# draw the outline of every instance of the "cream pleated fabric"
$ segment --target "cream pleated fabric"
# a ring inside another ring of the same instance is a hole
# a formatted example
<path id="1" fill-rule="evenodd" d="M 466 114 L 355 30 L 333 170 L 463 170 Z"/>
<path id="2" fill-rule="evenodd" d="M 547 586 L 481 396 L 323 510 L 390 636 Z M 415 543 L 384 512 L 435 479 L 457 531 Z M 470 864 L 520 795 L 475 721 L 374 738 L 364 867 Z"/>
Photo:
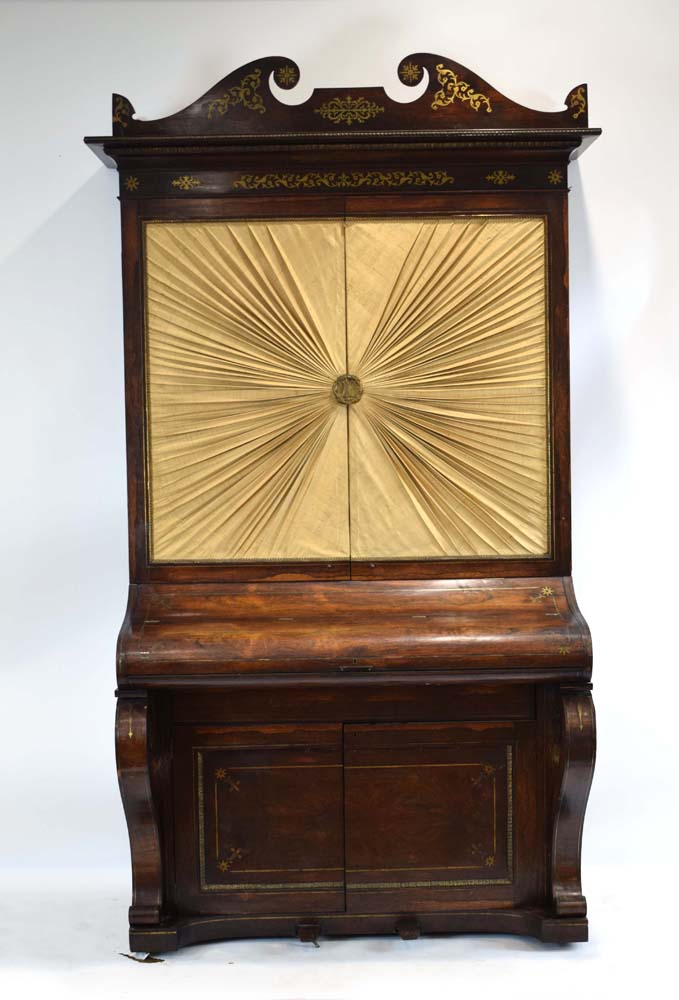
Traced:
<path id="1" fill-rule="evenodd" d="M 423 558 L 544 554 L 549 548 L 546 318 L 544 225 L 541 219 L 460 217 L 454 219 L 155 223 L 146 225 L 147 381 L 151 555 L 153 561 Z M 360 401 L 345 407 L 331 392 L 336 377 L 347 372 L 360 378 L 364 392 Z"/>
<path id="2" fill-rule="evenodd" d="M 452 221 L 348 221 L 346 233 L 349 370 L 361 379 L 365 393 L 359 405 L 350 407 L 350 473 L 352 554 L 356 559 L 399 557 L 525 556 L 544 554 L 549 549 L 547 407 L 547 360 L 544 222 L 540 219 L 463 218 Z"/>
<path id="3" fill-rule="evenodd" d="M 341 222 L 147 224 L 146 230 L 148 373 L 147 379 L 150 452 L 151 555 L 154 561 L 324 558 L 348 556 L 346 411 L 333 400 L 331 383 L 345 368 L 346 352 L 343 231 Z"/>

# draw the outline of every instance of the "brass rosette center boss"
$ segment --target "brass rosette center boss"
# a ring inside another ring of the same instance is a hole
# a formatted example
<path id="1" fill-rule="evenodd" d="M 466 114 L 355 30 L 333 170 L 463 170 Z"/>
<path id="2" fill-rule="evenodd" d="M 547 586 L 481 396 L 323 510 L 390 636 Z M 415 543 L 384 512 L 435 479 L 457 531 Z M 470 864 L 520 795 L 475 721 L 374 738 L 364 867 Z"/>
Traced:
<path id="1" fill-rule="evenodd" d="M 338 377 L 333 384 L 332 389 L 333 394 L 338 403 L 346 405 L 350 405 L 359 401 L 363 394 L 363 388 L 359 378 L 350 374 L 345 374 Z"/>

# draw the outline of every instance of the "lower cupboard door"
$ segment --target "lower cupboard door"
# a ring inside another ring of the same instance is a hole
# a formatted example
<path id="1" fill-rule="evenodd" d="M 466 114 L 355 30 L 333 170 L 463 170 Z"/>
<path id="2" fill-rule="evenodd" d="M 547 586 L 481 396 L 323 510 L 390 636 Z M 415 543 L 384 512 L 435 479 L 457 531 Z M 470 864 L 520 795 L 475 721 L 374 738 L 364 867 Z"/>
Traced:
<path id="1" fill-rule="evenodd" d="M 357 725 L 345 727 L 345 775 L 347 912 L 394 912 L 483 907 L 505 907 L 528 902 L 536 894 L 540 863 L 534 856 L 529 866 L 521 859 L 535 854 L 535 763 L 532 724 L 453 724 Z"/>
<path id="2" fill-rule="evenodd" d="M 343 786 L 341 725 L 269 726 L 178 726 L 175 730 L 175 770 L 176 896 L 178 908 L 183 912 L 233 914 L 335 912 L 344 910 Z"/>

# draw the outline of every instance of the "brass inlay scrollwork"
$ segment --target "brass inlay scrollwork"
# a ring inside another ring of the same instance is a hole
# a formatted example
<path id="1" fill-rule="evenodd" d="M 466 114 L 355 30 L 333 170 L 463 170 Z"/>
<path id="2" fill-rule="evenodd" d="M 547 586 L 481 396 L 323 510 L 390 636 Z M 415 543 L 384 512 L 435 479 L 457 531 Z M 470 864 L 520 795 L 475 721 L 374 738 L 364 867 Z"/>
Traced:
<path id="1" fill-rule="evenodd" d="M 440 90 L 435 93 L 431 107 L 435 110 L 453 104 L 456 99 L 463 103 L 468 103 L 471 109 L 478 111 L 484 106 L 487 113 L 491 113 L 492 109 L 488 98 L 484 95 L 473 90 L 470 84 L 459 79 L 456 73 L 442 64 L 436 65 L 438 83 L 442 86 Z"/>
<path id="2" fill-rule="evenodd" d="M 437 187 L 454 183 L 454 178 L 443 170 L 427 172 L 415 170 L 405 172 L 401 171 L 335 172 L 313 172 L 302 174 L 289 173 L 279 174 L 243 174 L 234 181 L 233 189 L 258 190 L 288 189 L 292 190 L 318 188 L 338 189 L 368 187 Z"/>
<path id="3" fill-rule="evenodd" d="M 570 96 L 570 109 L 576 109 L 572 115 L 572 119 L 576 119 L 582 114 L 586 112 L 586 100 L 583 86 L 581 86 Z"/>
<path id="4" fill-rule="evenodd" d="M 498 169 L 486 175 L 486 180 L 497 185 L 503 186 L 516 179 L 515 175 L 502 169 Z"/>
<path id="5" fill-rule="evenodd" d="M 258 91 L 261 83 L 261 69 L 255 69 L 244 77 L 238 84 L 232 87 L 220 97 L 212 100 L 208 103 L 207 115 L 210 119 L 215 111 L 223 117 L 231 108 L 239 105 L 262 114 L 266 109 L 261 96 Z"/>
<path id="6" fill-rule="evenodd" d="M 129 101 L 119 95 L 116 99 L 113 111 L 112 120 L 112 124 L 118 124 L 125 128 L 126 128 L 129 122 L 125 119 L 129 119 L 132 113 L 132 108 Z"/>
<path id="7" fill-rule="evenodd" d="M 202 180 L 190 175 L 183 175 L 172 180 L 171 185 L 184 191 L 188 191 L 202 184 Z"/>
<path id="8" fill-rule="evenodd" d="M 363 123 L 375 117 L 384 112 L 384 107 L 363 97 L 353 98 L 350 94 L 343 97 L 337 96 L 321 104 L 319 108 L 314 109 L 315 113 L 335 124 L 342 124 L 351 125 L 357 122 Z"/>

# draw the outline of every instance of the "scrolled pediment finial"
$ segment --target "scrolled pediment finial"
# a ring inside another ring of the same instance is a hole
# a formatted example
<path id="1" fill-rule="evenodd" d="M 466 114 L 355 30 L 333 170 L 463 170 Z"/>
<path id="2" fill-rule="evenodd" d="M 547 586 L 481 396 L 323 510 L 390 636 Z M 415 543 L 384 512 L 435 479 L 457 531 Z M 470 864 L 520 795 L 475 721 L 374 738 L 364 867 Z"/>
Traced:
<path id="1" fill-rule="evenodd" d="M 132 102 L 120 94 L 113 94 L 112 115 L 113 138 L 136 141 L 198 137 L 209 142 L 247 142 L 253 139 L 306 141 L 331 142 L 338 137 L 424 135 L 428 141 L 450 141 L 455 132 L 465 132 L 464 141 L 483 139 L 489 130 L 515 140 L 520 132 L 526 133 L 520 141 L 534 141 L 535 133 L 563 131 L 577 143 L 582 133 L 598 134 L 588 128 L 588 97 L 585 83 L 570 90 L 561 111 L 547 112 L 527 108 L 509 99 L 477 74 L 444 55 L 433 53 L 410 53 L 396 66 L 396 75 L 402 86 L 418 89 L 412 100 L 393 100 L 382 87 L 316 88 L 306 100 L 292 104 L 283 101 L 281 91 L 293 91 L 300 83 L 300 67 L 288 56 L 268 56 L 252 61 L 231 72 L 195 101 L 170 116 L 153 120 L 137 120 Z"/>

